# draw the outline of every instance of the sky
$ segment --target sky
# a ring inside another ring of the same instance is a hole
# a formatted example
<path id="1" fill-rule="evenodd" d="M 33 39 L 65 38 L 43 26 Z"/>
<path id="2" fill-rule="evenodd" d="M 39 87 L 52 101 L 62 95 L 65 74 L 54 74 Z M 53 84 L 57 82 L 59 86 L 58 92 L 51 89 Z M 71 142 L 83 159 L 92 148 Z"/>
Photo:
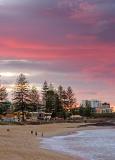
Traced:
<path id="1" fill-rule="evenodd" d="M 19 73 L 24 73 L 31 84 L 36 85 L 40 88 L 45 80 L 57 86 L 61 83 L 66 89 L 67 85 L 72 87 L 79 103 L 83 99 L 99 99 L 111 103 L 111 105 L 115 105 L 115 65 L 115 0 L 22 0 L 24 1 L 16 0 L 0 0 L 0 69 L 1 81 L 10 91 Z"/>

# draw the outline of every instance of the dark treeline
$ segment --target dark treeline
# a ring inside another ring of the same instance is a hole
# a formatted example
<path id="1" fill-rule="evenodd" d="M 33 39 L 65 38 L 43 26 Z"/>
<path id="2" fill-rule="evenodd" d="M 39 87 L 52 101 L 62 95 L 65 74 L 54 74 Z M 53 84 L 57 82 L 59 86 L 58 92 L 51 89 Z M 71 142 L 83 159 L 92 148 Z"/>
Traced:
<path id="1" fill-rule="evenodd" d="M 100 117 L 104 118 L 106 117 L 111 118 L 109 117 L 114 118 L 115 114 L 113 113 L 101 114 L 97 114 L 91 107 L 89 103 L 86 104 L 86 108 L 81 105 L 82 106 L 76 107 L 76 99 L 72 89 L 69 85 L 66 90 L 63 86 L 59 85 L 57 89 L 51 84 L 48 85 L 47 81 L 45 81 L 40 92 L 36 86 L 30 86 L 29 82 L 24 74 L 20 74 L 17 78 L 15 85 L 15 86 L 12 90 L 12 95 L 11 100 L 8 100 L 8 96 L 7 89 L 2 85 L 0 85 L 0 115 L 4 115 L 8 113 L 21 113 L 21 120 L 24 121 L 28 114 L 28 113 L 33 112 L 39 112 L 50 113 L 53 119 L 58 118 L 64 118 L 62 119 L 70 118 L 72 114 L 73 115 L 79 115 L 83 117 L 99 118 Z"/>
<path id="2" fill-rule="evenodd" d="M 44 83 L 41 92 L 37 90 L 36 86 L 34 86 L 30 87 L 29 83 L 25 75 L 24 74 L 20 74 L 17 78 L 15 86 L 12 91 L 12 98 L 11 102 L 8 100 L 8 96 L 7 89 L 3 86 L 1 84 L 0 89 L 0 114 L 4 114 L 8 112 L 10 109 L 10 112 L 15 112 L 19 111 L 22 112 L 22 118 L 24 121 L 24 114 L 26 111 L 30 112 L 34 112 L 43 111 L 47 113 L 52 113 L 52 118 L 55 117 L 65 118 L 71 113 L 67 112 L 73 109 L 71 108 L 76 104 L 76 100 L 72 89 L 70 86 L 66 89 L 62 88 L 64 87 L 60 85 L 56 90 L 51 83 L 49 86 L 46 80 Z"/>

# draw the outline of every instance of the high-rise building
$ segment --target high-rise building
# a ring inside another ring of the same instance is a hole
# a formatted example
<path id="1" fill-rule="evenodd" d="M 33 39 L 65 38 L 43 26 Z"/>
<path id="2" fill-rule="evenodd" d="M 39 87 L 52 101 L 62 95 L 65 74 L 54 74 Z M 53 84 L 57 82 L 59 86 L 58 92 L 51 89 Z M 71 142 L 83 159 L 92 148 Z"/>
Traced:
<path id="1" fill-rule="evenodd" d="M 82 100 L 82 105 L 84 108 L 88 106 L 89 106 L 94 109 L 101 106 L 101 101 L 97 100 Z"/>
<path id="2" fill-rule="evenodd" d="M 82 107 L 87 108 L 85 107 L 89 107 L 88 106 L 92 108 L 94 112 L 101 113 L 111 113 L 112 111 L 112 110 L 109 103 L 102 103 L 101 101 L 97 100 L 82 100 L 82 104 L 81 102 Z"/>
<path id="3" fill-rule="evenodd" d="M 96 108 L 101 106 L 101 101 L 97 100 L 90 100 L 91 106 L 91 108 Z"/>

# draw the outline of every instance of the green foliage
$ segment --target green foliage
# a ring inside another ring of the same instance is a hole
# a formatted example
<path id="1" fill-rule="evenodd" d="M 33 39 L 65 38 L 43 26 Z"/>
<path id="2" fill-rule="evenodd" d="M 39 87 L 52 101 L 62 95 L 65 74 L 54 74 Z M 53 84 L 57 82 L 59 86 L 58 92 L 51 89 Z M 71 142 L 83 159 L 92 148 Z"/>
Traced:
<path id="1" fill-rule="evenodd" d="M 74 97 L 74 94 L 72 88 L 69 86 L 67 89 L 67 93 L 66 91 L 67 97 L 67 104 L 69 108 L 72 108 L 73 105 L 76 101 Z"/>
<path id="2" fill-rule="evenodd" d="M 80 105 L 79 112 L 80 117 L 81 116 L 85 116 L 85 108 L 84 108 L 81 106 Z"/>
<path id="3" fill-rule="evenodd" d="M 85 109 L 85 116 L 87 117 L 91 117 L 92 113 L 92 108 L 89 106 L 88 105 Z"/>
<path id="4" fill-rule="evenodd" d="M 7 112 L 8 110 L 8 108 L 9 110 L 11 106 L 11 102 L 7 101 L 0 103 L 0 114 L 3 114 Z"/>
<path id="5" fill-rule="evenodd" d="M 17 80 L 13 95 L 13 102 L 15 109 L 15 111 L 21 111 L 22 113 L 22 121 L 24 121 L 24 113 L 27 109 L 27 106 L 28 108 L 30 102 L 29 89 L 29 85 L 27 80 L 26 79 L 25 75 L 21 74 L 20 74 Z"/>
<path id="6" fill-rule="evenodd" d="M 0 85 L 0 102 L 3 102 L 7 100 L 8 93 L 7 92 L 5 87 Z"/>
<path id="7" fill-rule="evenodd" d="M 80 116 L 89 117 L 93 116 L 92 115 L 92 109 L 89 104 L 86 104 L 86 107 L 84 107 L 80 106 L 79 111 Z"/>
<path id="8" fill-rule="evenodd" d="M 63 107 L 59 98 L 58 94 L 55 94 L 55 99 L 56 97 L 55 101 L 56 99 L 55 103 L 55 107 L 54 110 L 52 114 L 52 117 L 56 117 L 63 118 L 65 119 L 66 117 L 66 113 Z"/>
<path id="9" fill-rule="evenodd" d="M 60 85 L 58 88 L 58 93 L 59 99 L 62 103 L 63 99 L 63 92 L 64 90 L 62 86 Z"/>
<path id="10" fill-rule="evenodd" d="M 73 109 L 70 110 L 70 111 L 72 115 L 79 115 L 79 109 L 77 108 Z"/>
<path id="11" fill-rule="evenodd" d="M 46 107 L 46 102 L 47 92 L 49 88 L 48 85 L 47 81 L 45 81 L 43 85 L 42 92 L 42 100 L 45 107 Z"/>
<path id="12" fill-rule="evenodd" d="M 0 86 L 0 114 L 2 114 L 7 111 L 7 110 L 9 106 L 7 103 L 7 97 L 8 95 L 5 87 L 1 85 Z"/>
<path id="13" fill-rule="evenodd" d="M 71 110 L 73 106 L 76 102 L 76 99 L 75 99 L 73 91 L 71 87 L 69 86 L 66 91 L 65 89 L 64 91 L 63 87 L 60 86 L 59 90 L 58 88 L 58 94 L 60 98 L 61 96 L 60 100 L 61 98 L 61 102 L 63 106 L 67 111 L 68 109 Z"/>
<path id="14" fill-rule="evenodd" d="M 37 89 L 35 88 L 37 87 L 32 87 L 32 90 L 31 88 L 29 95 L 30 93 L 30 105 L 29 103 L 30 107 L 30 110 L 36 112 L 38 110 L 39 104 L 39 94 Z"/>
<path id="15" fill-rule="evenodd" d="M 53 87 L 49 87 L 49 89 L 46 94 L 46 112 L 48 112 L 52 113 L 52 118 L 58 117 L 61 118 L 66 118 L 66 114 L 64 108 L 63 107 L 61 93 L 59 95 L 59 91 L 58 94 L 54 89 L 53 91 Z"/>
<path id="16" fill-rule="evenodd" d="M 56 99 L 57 98 L 55 92 L 51 90 L 48 90 L 46 96 L 46 112 L 53 112 L 54 109 L 55 111 Z"/>
<path id="17" fill-rule="evenodd" d="M 71 87 L 68 87 L 66 91 L 61 85 L 60 85 L 57 90 L 56 90 L 52 84 L 48 85 L 47 81 L 44 82 L 42 90 L 42 103 L 40 104 L 39 96 L 38 91 L 35 87 L 30 88 L 29 84 L 24 74 L 20 74 L 17 79 L 14 90 L 12 96 L 13 96 L 12 103 L 6 102 L 7 98 L 7 94 L 8 95 L 5 87 L 1 86 L 0 87 L 0 113 L 2 113 L 6 112 L 9 108 L 9 106 L 12 106 L 12 110 L 17 112 L 18 110 L 20 114 L 18 115 L 22 115 L 22 121 L 24 121 L 24 115 L 26 112 L 27 111 L 37 111 L 41 110 L 52 113 L 52 117 L 56 117 L 63 118 L 69 117 L 72 113 L 75 114 L 76 112 L 77 111 L 73 110 L 71 112 L 68 110 L 72 109 L 73 105 L 76 101 Z M 66 107 L 68 108 L 70 109 L 66 109 Z M 40 108 L 43 107 L 42 109 Z"/>
<path id="18" fill-rule="evenodd" d="M 115 118 L 115 113 L 93 113 L 92 116 L 94 118 Z"/>

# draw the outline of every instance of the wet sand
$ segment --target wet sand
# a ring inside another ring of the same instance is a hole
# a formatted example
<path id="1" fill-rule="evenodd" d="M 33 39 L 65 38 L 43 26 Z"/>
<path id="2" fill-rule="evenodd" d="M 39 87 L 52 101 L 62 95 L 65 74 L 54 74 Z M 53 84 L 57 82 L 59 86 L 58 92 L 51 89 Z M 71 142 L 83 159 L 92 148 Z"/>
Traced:
<path id="1" fill-rule="evenodd" d="M 80 125 L 78 124 L 73 124 L 75 123 L 69 124 L 66 123 L 62 124 L 56 124 L 38 125 L 34 125 L 14 126 L 0 126 L 0 159 L 3 160 L 71 160 L 80 160 L 80 158 L 79 157 L 75 158 L 71 157 L 61 154 L 50 151 L 43 149 L 40 148 L 40 143 L 42 136 L 45 137 L 59 135 L 66 134 L 70 134 L 78 130 L 91 129 L 96 129 L 97 127 L 92 126 L 88 127 L 76 128 Z M 33 132 L 33 133 L 31 132 L 32 130 Z M 36 131 L 37 133 L 37 134 L 35 133 Z"/>

